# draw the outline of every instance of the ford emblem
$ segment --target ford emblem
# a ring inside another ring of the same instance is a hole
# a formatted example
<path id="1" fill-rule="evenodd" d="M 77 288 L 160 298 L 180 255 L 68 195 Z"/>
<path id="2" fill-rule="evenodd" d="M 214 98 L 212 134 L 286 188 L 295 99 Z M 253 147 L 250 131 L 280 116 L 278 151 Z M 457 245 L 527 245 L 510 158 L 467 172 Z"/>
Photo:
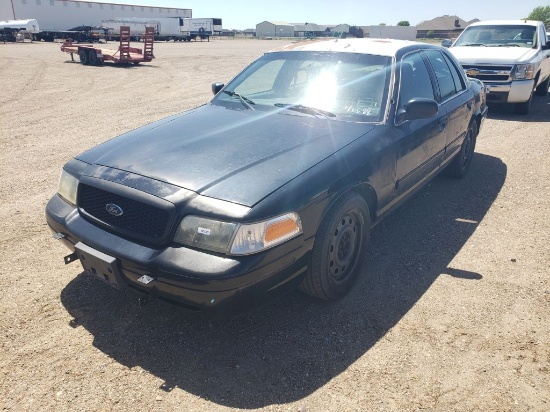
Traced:
<path id="1" fill-rule="evenodd" d="M 106 209 L 108 213 L 114 216 L 121 216 L 123 213 L 123 209 L 119 206 L 115 204 L 111 203 L 110 203 L 106 205 Z"/>

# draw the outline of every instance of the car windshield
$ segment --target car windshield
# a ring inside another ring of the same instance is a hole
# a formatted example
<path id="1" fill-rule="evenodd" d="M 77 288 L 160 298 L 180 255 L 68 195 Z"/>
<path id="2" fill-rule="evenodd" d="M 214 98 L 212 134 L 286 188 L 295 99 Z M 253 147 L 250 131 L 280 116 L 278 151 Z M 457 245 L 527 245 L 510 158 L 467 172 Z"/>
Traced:
<path id="1" fill-rule="evenodd" d="M 457 40 L 454 46 L 475 46 L 498 47 L 525 47 L 530 48 L 534 46 L 536 42 L 536 27 L 524 25 L 483 25 L 481 26 L 471 26 L 467 28 Z"/>
<path id="2" fill-rule="evenodd" d="M 284 114 L 321 117 L 334 120 L 362 122 L 380 122 L 384 117 L 391 73 L 391 57 L 351 53 L 332 53 L 296 51 L 267 53 L 248 67 L 232 81 L 212 100 L 213 104 L 245 110 L 275 110 Z"/>

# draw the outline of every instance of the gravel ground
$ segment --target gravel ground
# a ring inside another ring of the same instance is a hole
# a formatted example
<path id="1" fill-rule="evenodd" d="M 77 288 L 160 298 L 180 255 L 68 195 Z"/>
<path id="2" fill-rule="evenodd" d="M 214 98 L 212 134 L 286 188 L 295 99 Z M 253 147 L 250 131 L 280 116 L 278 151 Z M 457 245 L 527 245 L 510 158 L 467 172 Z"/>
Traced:
<path id="1" fill-rule="evenodd" d="M 156 44 L 154 62 L 130 67 L 90 67 L 70 62 L 70 56 L 59 51 L 59 45 L 46 43 L 0 44 L 0 136 L 1 140 L 0 271 L 0 408 L 13 411 L 58 410 L 155 410 L 222 411 L 241 409 L 288 411 L 352 411 L 437 410 L 550 411 L 550 257 L 550 97 L 536 97 L 531 115 L 518 117 L 506 108 L 493 108 L 478 137 L 477 152 L 469 176 L 459 181 L 439 177 L 374 229 L 367 253 L 368 269 L 348 298 L 332 304 L 322 303 L 295 292 L 244 317 L 231 320 L 210 320 L 156 300 L 141 308 L 134 292 L 120 293 L 83 272 L 78 263 L 65 266 L 61 258 L 69 252 L 51 237 L 44 218 L 45 203 L 54 194 L 62 165 L 79 152 L 133 128 L 206 102 L 211 96 L 210 83 L 228 80 L 260 53 L 283 43 L 276 41 L 221 41 Z"/>

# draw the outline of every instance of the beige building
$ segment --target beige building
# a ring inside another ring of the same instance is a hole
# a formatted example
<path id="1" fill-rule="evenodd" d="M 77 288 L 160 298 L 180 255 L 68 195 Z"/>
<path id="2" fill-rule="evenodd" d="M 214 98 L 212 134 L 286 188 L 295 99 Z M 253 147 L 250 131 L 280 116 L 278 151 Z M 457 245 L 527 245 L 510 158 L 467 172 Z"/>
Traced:
<path id="1" fill-rule="evenodd" d="M 256 37 L 261 38 L 266 38 L 289 37 L 294 37 L 294 25 L 286 22 L 278 21 L 265 21 L 256 25 Z"/>

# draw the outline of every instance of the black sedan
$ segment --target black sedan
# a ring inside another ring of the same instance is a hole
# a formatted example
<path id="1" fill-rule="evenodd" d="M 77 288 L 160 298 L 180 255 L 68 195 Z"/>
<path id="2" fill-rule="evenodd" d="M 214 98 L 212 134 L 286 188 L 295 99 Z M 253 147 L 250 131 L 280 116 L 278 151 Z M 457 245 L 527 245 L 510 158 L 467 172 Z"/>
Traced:
<path id="1" fill-rule="evenodd" d="M 210 103 L 134 130 L 102 144 L 74 158 L 64 166 L 57 194 L 47 203 L 46 219 L 56 238 L 62 240 L 73 253 L 65 257 L 65 263 L 79 260 L 85 269 L 118 288 L 130 287 L 178 304 L 191 310 L 225 315 L 245 311 L 295 287 L 326 301 L 341 298 L 349 291 L 365 266 L 365 251 L 371 227 L 441 171 L 453 177 L 463 177 L 471 165 L 478 132 L 487 112 L 485 90 L 479 81 L 467 78 L 457 61 L 442 47 L 404 41 L 353 39 L 302 42 L 264 54 L 227 84 L 213 83 L 212 88 L 215 96 Z"/>

